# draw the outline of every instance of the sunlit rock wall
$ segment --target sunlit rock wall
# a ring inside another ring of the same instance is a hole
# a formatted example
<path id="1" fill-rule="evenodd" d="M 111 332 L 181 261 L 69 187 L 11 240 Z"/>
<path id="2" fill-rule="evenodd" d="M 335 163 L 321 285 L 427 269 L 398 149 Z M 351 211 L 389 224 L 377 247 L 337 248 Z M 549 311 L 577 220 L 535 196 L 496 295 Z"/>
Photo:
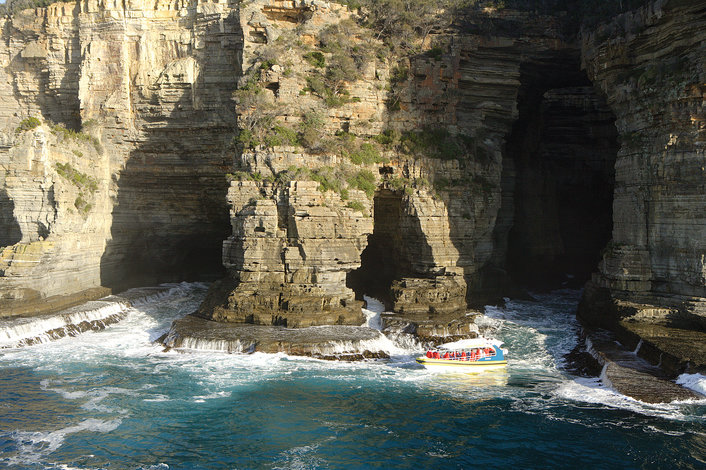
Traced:
<path id="1" fill-rule="evenodd" d="M 0 220 L 4 267 L 0 281 L 1 313 L 6 315 L 51 308 L 76 299 L 75 294 L 100 287 L 115 288 L 219 273 L 220 242 L 228 233 L 225 174 L 232 162 L 230 147 L 235 121 L 231 94 L 236 85 L 241 35 L 236 3 L 166 2 L 87 2 L 57 4 L 21 12 L 0 21 L 3 44 L 0 51 L 0 164 L 4 169 L 0 182 Z M 66 185 L 56 173 L 56 164 L 66 164 L 97 181 L 90 206 L 79 201 L 81 215 L 71 214 L 72 204 L 62 205 L 59 196 Z M 33 116 L 46 124 L 35 130 L 15 134 L 19 122 Z M 52 135 L 53 123 L 81 133 L 62 132 Z"/>

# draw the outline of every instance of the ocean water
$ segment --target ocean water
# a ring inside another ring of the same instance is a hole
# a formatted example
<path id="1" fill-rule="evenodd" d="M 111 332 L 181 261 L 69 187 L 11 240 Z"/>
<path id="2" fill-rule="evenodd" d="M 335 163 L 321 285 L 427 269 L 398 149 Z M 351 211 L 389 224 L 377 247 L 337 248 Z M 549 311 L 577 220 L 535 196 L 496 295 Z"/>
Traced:
<path id="1" fill-rule="evenodd" d="M 503 341 L 509 352 L 508 370 L 468 375 L 432 374 L 416 365 L 414 346 L 400 344 L 391 360 L 348 363 L 266 354 L 239 355 L 214 352 L 164 352 L 152 342 L 167 330 L 172 320 L 196 309 L 207 288 L 200 284 L 174 284 L 169 292 L 125 310 L 125 319 L 104 329 L 23 348 L 0 349 L 0 469 L 160 469 L 281 468 L 285 469 L 394 468 L 417 469 L 489 467 L 505 468 L 706 468 L 706 401 L 658 405 L 643 404 L 602 387 L 598 380 L 576 377 L 566 372 L 563 358 L 577 343 L 578 325 L 573 315 L 581 293 L 567 290 L 539 296 L 537 302 L 509 301 L 504 308 L 488 307 L 481 326 L 489 334 Z M 679 380 L 695 389 L 706 385 L 703 376 L 685 374 Z"/>

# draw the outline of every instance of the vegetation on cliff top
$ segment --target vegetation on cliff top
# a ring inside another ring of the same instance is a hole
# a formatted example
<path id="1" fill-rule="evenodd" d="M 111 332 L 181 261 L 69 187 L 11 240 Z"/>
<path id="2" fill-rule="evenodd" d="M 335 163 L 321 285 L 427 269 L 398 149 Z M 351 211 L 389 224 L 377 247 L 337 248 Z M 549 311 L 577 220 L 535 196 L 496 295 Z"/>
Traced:
<path id="1" fill-rule="evenodd" d="M 0 4 L 0 15 L 11 14 L 27 9 L 31 9 L 35 8 L 44 7 L 56 2 L 58 0 L 7 0 L 4 4 Z"/>
<path id="2" fill-rule="evenodd" d="M 360 11 L 361 24 L 375 31 L 378 38 L 383 39 L 395 51 L 418 52 L 431 33 L 442 31 L 449 26 L 466 11 L 488 8 L 499 10 L 512 9 L 548 15 L 564 13 L 569 21 L 574 34 L 583 26 L 590 27 L 600 22 L 608 20 L 618 14 L 629 11 L 649 3 L 650 0 L 337 0 L 352 9 Z"/>

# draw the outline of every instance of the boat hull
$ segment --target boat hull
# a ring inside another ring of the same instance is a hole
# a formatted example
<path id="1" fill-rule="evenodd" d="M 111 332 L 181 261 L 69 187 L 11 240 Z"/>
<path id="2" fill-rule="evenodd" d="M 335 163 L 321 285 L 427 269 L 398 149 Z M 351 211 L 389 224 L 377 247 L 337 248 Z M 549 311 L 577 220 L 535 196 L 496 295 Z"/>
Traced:
<path id="1" fill-rule="evenodd" d="M 441 359 L 437 359 L 425 357 L 419 357 L 415 361 L 430 370 L 450 371 L 463 372 L 471 372 L 483 370 L 489 370 L 493 369 L 504 368 L 507 364 L 507 360 L 488 360 L 468 361 Z"/>

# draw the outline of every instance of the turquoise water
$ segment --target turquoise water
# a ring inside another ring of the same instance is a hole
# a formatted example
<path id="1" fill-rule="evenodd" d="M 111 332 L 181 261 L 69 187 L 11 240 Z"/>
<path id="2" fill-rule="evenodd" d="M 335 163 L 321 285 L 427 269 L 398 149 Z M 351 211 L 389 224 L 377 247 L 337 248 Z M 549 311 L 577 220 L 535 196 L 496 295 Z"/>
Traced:
<path id="1" fill-rule="evenodd" d="M 192 311 L 204 296 L 204 285 L 185 284 L 174 287 L 168 296 L 131 309 L 126 319 L 107 329 L 36 346 L 0 351 L 0 468 L 213 469 L 217 468 L 468 468 L 486 464 L 499 468 L 703 468 L 706 464 L 706 402 L 653 406 L 620 396 L 593 380 L 574 377 L 563 370 L 563 355 L 576 346 L 578 327 L 573 314 L 580 293 L 564 291 L 538 297 L 538 302 L 509 302 L 505 308 L 488 307 L 483 326 L 489 334 L 504 341 L 511 357 L 507 371 L 467 375 L 433 374 L 418 367 L 412 360 L 417 351 L 410 350 L 387 361 L 359 363 L 327 362 L 281 355 L 165 352 L 150 343 L 165 331 L 173 319 Z"/>

